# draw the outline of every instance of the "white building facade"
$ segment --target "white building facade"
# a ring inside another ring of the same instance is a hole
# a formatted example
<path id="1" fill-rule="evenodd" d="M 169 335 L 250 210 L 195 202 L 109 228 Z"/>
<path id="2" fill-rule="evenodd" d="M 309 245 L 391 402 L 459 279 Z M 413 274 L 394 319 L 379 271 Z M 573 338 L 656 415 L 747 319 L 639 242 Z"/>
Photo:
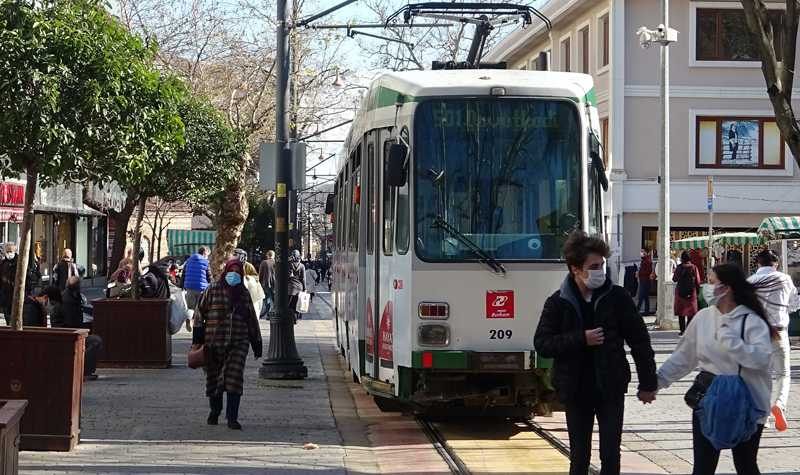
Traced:
<path id="1" fill-rule="evenodd" d="M 767 94 L 755 44 L 750 39 L 739 0 L 720 1 L 671 0 L 669 26 L 680 31 L 678 42 L 670 47 L 670 106 L 671 230 L 673 239 L 707 233 L 709 218 L 707 207 L 707 177 L 713 177 L 715 187 L 714 232 L 754 230 L 766 215 L 800 215 L 800 190 L 797 186 L 798 168 L 789 150 L 782 143 Z M 486 61 L 507 61 L 510 68 L 584 72 L 594 77 L 611 186 L 606 198 L 606 224 L 614 255 L 610 263 L 616 267 L 638 261 L 640 248 L 654 249 L 659 205 L 658 179 L 661 141 L 659 86 L 659 48 L 641 49 L 636 32 L 640 26 L 656 27 L 661 21 L 660 0 L 549 0 L 542 9 L 554 26 L 549 32 L 539 23 L 506 36 L 492 51 Z M 785 1 L 767 1 L 774 24 L 780 24 Z"/>

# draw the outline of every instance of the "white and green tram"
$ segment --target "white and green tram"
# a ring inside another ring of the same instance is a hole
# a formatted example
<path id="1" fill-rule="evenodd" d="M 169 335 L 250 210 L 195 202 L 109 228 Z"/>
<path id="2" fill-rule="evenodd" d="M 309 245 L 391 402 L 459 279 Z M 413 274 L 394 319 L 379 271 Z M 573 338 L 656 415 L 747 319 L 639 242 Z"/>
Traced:
<path id="1" fill-rule="evenodd" d="M 573 228 L 602 234 L 602 190 L 607 184 L 599 149 L 599 125 L 591 76 L 581 74 L 478 69 L 400 72 L 381 75 L 370 86 L 339 157 L 335 193 L 328 200 L 334 223 L 333 294 L 338 344 L 355 377 L 385 409 L 398 401 L 419 408 L 460 408 L 475 414 L 496 411 L 529 412 L 543 397 L 539 391 L 547 362 L 535 358 L 533 337 L 545 298 L 558 288 L 566 273 L 561 246 Z"/>

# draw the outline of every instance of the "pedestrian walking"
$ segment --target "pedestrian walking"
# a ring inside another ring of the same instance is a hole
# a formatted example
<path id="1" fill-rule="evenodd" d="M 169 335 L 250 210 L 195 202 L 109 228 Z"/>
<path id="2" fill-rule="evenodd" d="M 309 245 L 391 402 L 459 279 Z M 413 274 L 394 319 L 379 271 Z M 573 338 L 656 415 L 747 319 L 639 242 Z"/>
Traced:
<path id="1" fill-rule="evenodd" d="M 697 313 L 673 353 L 658 370 L 659 389 L 667 388 L 699 367 L 700 373 L 684 399 L 692 408 L 694 475 L 707 475 L 715 473 L 719 458 L 720 452 L 704 434 L 698 409 L 698 403 L 717 375 L 740 375 L 748 389 L 754 406 L 764 412 L 762 417 L 758 418 L 755 433 L 747 440 L 732 448 L 734 464 L 738 474 L 754 475 L 760 473 L 757 463 L 757 455 L 764 423 L 770 406 L 771 380 L 769 371 L 770 357 L 772 350 L 772 332 L 767 314 L 757 294 L 762 285 L 749 283 L 739 265 L 723 264 L 715 267 L 709 276 L 709 285 L 703 287 L 704 298 L 710 305 Z"/>
<path id="2" fill-rule="evenodd" d="M 77 265 L 73 261 L 71 249 L 65 249 L 63 252 L 62 258 L 53 270 L 54 276 L 54 285 L 62 292 L 66 287 L 68 279 L 72 277 L 81 277 Z"/>
<path id="3" fill-rule="evenodd" d="M 775 395 L 772 400 L 770 415 L 767 423 L 780 431 L 786 430 L 788 426 L 786 415 L 791 379 L 790 346 L 788 331 L 790 319 L 789 314 L 800 308 L 800 300 L 797 289 L 791 277 L 777 270 L 779 258 L 773 251 L 765 250 L 756 255 L 760 268 L 747 280 L 755 285 L 760 285 L 763 290 L 759 294 L 765 306 L 770 325 L 778 336 L 773 342 L 773 350 L 770 368 L 776 387 Z"/>
<path id="4" fill-rule="evenodd" d="M 637 309 L 644 315 L 650 315 L 650 293 L 654 276 L 654 268 L 651 254 L 649 253 L 647 249 L 642 249 L 640 254 L 641 260 L 638 273 L 638 296 Z"/>
<path id="5" fill-rule="evenodd" d="M 700 287 L 700 276 L 697 268 L 691 261 L 690 255 L 687 251 L 683 251 L 681 255 L 681 263 L 674 271 L 672 279 L 676 284 L 674 300 L 674 312 L 678 317 L 679 321 L 680 335 L 684 334 L 687 326 L 691 321 L 692 317 L 698 312 L 698 294 Z"/>
<path id="6" fill-rule="evenodd" d="M 250 296 L 243 283 L 244 277 L 243 264 L 237 259 L 230 259 L 225 266 L 222 278 L 210 286 L 203 294 L 195 312 L 195 321 L 192 345 L 205 345 L 206 357 L 206 395 L 209 399 L 210 411 L 207 421 L 208 425 L 216 425 L 223 406 L 223 393 L 227 394 L 226 417 L 228 428 L 240 431 L 242 427 L 238 420 L 239 407 L 243 389 L 244 370 L 248 351 L 252 347 L 256 360 L 262 356 L 262 341 L 257 317 L 254 311 Z"/>
<path id="7" fill-rule="evenodd" d="M 189 257 L 184 265 L 183 272 L 183 287 L 186 291 L 186 296 L 187 308 L 195 311 L 201 295 L 208 287 L 212 280 L 208 258 L 208 248 L 202 245 L 197 252 Z M 186 323 L 186 330 L 191 332 L 191 323 L 187 318 Z"/>
<path id="8" fill-rule="evenodd" d="M 256 315 L 260 315 L 265 295 L 258 279 L 258 273 L 254 266 L 248 262 L 244 262 L 244 278 L 245 286 L 250 294 L 251 299 L 254 309 Z"/>
<path id="9" fill-rule="evenodd" d="M 289 258 L 289 269 L 290 273 L 289 282 L 289 308 L 294 312 L 295 320 L 303 318 L 301 313 L 297 312 L 298 296 L 301 291 L 306 292 L 306 274 L 304 265 L 300 261 L 300 250 L 293 250 Z"/>
<path id="10" fill-rule="evenodd" d="M 273 304 L 274 299 L 275 279 L 275 254 L 273 250 L 267 251 L 265 259 L 261 263 L 259 267 L 259 280 L 265 295 L 264 302 L 260 316 L 260 318 L 268 318 L 269 313 Z"/>
<path id="11" fill-rule="evenodd" d="M 570 475 L 587 475 L 590 466 L 594 418 L 599 421 L 601 474 L 610 475 L 620 473 L 620 451 L 625 395 L 631 379 L 630 365 L 626 357 L 624 345 L 629 345 L 639 378 L 638 397 L 644 404 L 654 401 L 657 387 L 654 354 L 645 324 L 629 294 L 621 287 L 613 285 L 606 272 L 606 260 L 610 254 L 609 246 L 600 237 L 591 237 L 580 231 L 572 233 L 565 244 L 563 251 L 569 272 L 558 290 L 546 300 L 534 338 L 535 349 L 541 356 L 554 359 L 552 381 L 559 399 L 566 406 L 566 416 L 570 445 Z"/>

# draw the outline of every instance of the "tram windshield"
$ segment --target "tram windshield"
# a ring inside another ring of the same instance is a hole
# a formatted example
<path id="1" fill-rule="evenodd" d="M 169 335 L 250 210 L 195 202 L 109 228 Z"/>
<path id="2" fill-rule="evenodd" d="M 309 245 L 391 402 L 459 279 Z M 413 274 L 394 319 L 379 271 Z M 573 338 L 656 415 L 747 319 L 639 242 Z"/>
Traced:
<path id="1" fill-rule="evenodd" d="M 480 261 L 474 249 L 447 229 L 454 229 L 491 257 L 498 260 L 560 259 L 564 242 L 570 231 L 580 227 L 581 205 L 581 129 L 577 107 L 567 100 L 495 98 L 488 99 L 458 99 L 429 100 L 418 105 L 415 120 L 415 242 L 417 255 L 424 261 Z"/>

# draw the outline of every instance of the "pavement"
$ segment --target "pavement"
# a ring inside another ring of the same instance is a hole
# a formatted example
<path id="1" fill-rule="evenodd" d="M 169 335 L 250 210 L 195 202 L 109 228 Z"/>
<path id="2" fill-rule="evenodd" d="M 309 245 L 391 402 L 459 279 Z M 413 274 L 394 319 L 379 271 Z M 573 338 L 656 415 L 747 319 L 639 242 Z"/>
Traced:
<path id="1" fill-rule="evenodd" d="M 691 374 L 669 388 L 658 393 L 656 401 L 650 405 L 643 405 L 636 397 L 637 376 L 633 363 L 629 356 L 633 377 L 626 400 L 622 453 L 622 473 L 632 475 L 673 474 L 690 474 L 692 470 L 692 437 L 691 412 L 683 400 L 683 396 L 690 386 L 696 373 Z M 781 433 L 769 428 L 764 430 L 758 457 L 761 474 L 800 474 L 800 367 L 800 345 L 794 342 L 792 356 L 792 391 L 787 412 L 790 429 Z M 658 367 L 670 356 L 678 341 L 678 331 L 650 331 Z M 540 424 L 569 445 L 563 413 L 556 413 L 553 417 L 536 419 Z M 735 474 L 731 453 L 727 450 L 722 452 L 717 474 Z M 593 463 L 599 467 L 598 437 L 595 431 Z M 646 321 L 653 324 L 654 318 L 646 316 Z"/>
<path id="2" fill-rule="evenodd" d="M 82 403 L 81 442 L 73 452 L 21 452 L 20 474 L 177 474 L 426 473 L 449 473 L 448 468 L 413 418 L 397 413 L 381 413 L 364 390 L 354 383 L 336 348 L 328 293 L 319 291 L 310 311 L 295 327 L 298 350 L 308 369 L 308 378 L 301 381 L 271 381 L 258 378 L 259 362 L 248 356 L 240 418 L 244 431 L 231 431 L 223 424 L 209 427 L 205 422 L 208 411 L 203 372 L 186 368 L 186 356 L 190 343 L 190 334 L 183 330 L 173 337 L 173 367 L 159 370 L 99 369 L 101 379 L 85 383 Z M 623 438 L 623 473 L 628 475 L 689 474 L 692 466 L 690 411 L 681 400 L 692 379 L 692 375 L 659 394 L 656 403 L 646 406 L 637 401 L 634 393 L 628 395 Z M 794 398 L 790 398 L 789 416 L 790 430 L 782 434 L 770 429 L 765 431 L 759 456 L 762 474 L 800 474 L 800 406 L 797 402 L 800 355 L 799 347 L 792 355 Z M 659 364 L 667 358 L 677 342 L 677 332 L 655 331 L 651 333 Z M 561 440 L 567 440 L 563 414 L 557 413 L 551 418 L 537 418 L 537 422 Z M 718 473 L 735 473 L 729 451 L 723 452 Z M 496 450 L 490 443 L 470 440 L 466 448 L 481 446 L 487 465 L 492 457 L 484 454 Z M 266 349 L 269 338 L 269 323 L 260 321 Z M 486 472 L 504 473 L 498 470 L 486 465 Z M 513 473 L 526 473 L 521 467 Z M 553 473 L 563 473 L 562 466 Z M 600 465 L 595 451 L 594 462 Z"/>
<path id="3" fill-rule="evenodd" d="M 137 474 L 251 474 L 346 473 L 347 448 L 343 445 L 331 407 L 327 378 L 323 368 L 322 348 L 334 349 L 331 322 L 318 314 L 310 314 L 295 327 L 298 350 L 308 369 L 308 378 L 301 381 L 275 381 L 259 379 L 258 372 L 261 362 L 248 355 L 240 413 L 243 431 L 229 431 L 222 417 L 219 426 L 207 426 L 208 404 L 204 392 L 204 372 L 186 367 L 186 357 L 192 336 L 184 330 L 173 336 L 173 359 L 171 368 L 159 370 L 125 369 L 99 369 L 100 380 L 84 383 L 80 444 L 71 452 L 20 452 L 20 474 L 83 474 L 104 473 Z M 269 336 L 269 323 L 262 320 L 261 325 L 266 349 Z"/>

